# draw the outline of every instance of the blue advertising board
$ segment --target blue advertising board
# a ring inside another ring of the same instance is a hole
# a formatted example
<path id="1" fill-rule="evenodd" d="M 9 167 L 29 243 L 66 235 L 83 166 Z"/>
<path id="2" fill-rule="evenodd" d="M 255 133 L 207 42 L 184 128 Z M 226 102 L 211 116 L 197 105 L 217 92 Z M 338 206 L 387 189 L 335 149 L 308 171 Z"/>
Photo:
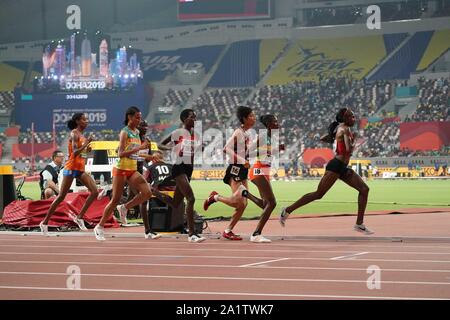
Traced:
<path id="1" fill-rule="evenodd" d="M 43 132 L 51 132 L 54 120 L 56 131 L 64 131 L 68 130 L 67 123 L 74 113 L 82 112 L 87 115 L 89 122 L 88 130 L 102 130 L 106 129 L 119 130 L 124 126 L 125 112 L 128 107 L 133 106 L 137 106 L 142 112 L 144 119 L 148 113 L 148 108 L 150 100 L 143 84 L 139 84 L 133 90 L 117 92 L 73 93 L 42 93 L 23 96 L 21 100 L 16 103 L 16 108 L 15 112 L 16 123 L 20 125 L 22 132 L 31 127 L 31 123 L 34 122 L 36 131 Z"/>

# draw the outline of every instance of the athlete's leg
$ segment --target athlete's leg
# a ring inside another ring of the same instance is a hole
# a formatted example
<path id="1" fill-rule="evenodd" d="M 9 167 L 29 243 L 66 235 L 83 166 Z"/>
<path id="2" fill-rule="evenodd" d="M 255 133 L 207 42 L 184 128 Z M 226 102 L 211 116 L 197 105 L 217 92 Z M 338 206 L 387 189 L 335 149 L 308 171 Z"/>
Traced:
<path id="1" fill-rule="evenodd" d="M 86 200 L 78 216 L 79 219 L 82 219 L 87 210 L 92 203 L 98 196 L 98 191 L 95 182 L 91 176 L 85 173 L 83 173 L 79 179 L 88 189 L 90 192 L 90 194 Z"/>
<path id="2" fill-rule="evenodd" d="M 341 178 L 341 180 L 358 191 L 359 192 L 358 199 L 358 214 L 356 224 L 363 224 L 365 210 L 367 205 L 369 189 L 367 185 L 357 173 L 352 170 L 348 170 L 344 177 Z"/>
<path id="3" fill-rule="evenodd" d="M 240 219 L 248 203 L 246 198 L 242 196 L 242 186 L 248 189 L 248 185 L 247 180 L 237 182 L 230 178 L 230 185 L 233 193 L 232 200 L 234 205 L 235 211 L 232 217 L 229 225 L 227 230 L 232 230 L 237 223 Z"/>
<path id="4" fill-rule="evenodd" d="M 339 177 L 339 174 L 331 171 L 326 171 L 324 175 L 320 181 L 318 187 L 316 191 L 306 194 L 299 199 L 294 203 L 286 208 L 286 213 L 290 213 L 303 206 L 311 202 L 322 198 L 329 190 L 334 184 Z"/>
<path id="5" fill-rule="evenodd" d="M 105 208 L 101 219 L 99 223 L 99 227 L 103 227 L 113 212 L 114 208 L 118 205 L 123 193 L 123 188 L 126 182 L 126 177 L 124 176 L 115 176 L 113 177 L 112 186 L 112 194 L 111 199 Z"/>
<path id="6" fill-rule="evenodd" d="M 63 176 L 63 179 L 61 183 L 60 192 L 58 196 L 54 199 L 44 219 L 41 223 L 44 225 L 48 225 L 48 223 L 51 217 L 60 203 L 64 200 L 72 184 L 74 177 L 70 176 Z"/>
<path id="7" fill-rule="evenodd" d="M 258 187 L 261 196 L 264 201 L 265 205 L 261 216 L 258 224 L 254 233 L 254 235 L 261 234 L 263 229 L 269 218 L 276 206 L 276 200 L 269 180 L 263 176 L 261 176 L 251 181 Z"/>

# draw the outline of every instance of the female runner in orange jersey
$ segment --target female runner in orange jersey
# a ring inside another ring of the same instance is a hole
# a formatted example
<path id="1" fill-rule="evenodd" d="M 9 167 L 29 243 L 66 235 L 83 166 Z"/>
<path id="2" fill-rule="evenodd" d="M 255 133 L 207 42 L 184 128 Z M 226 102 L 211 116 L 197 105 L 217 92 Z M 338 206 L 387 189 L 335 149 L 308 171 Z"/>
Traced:
<path id="1" fill-rule="evenodd" d="M 68 122 L 68 128 L 71 130 L 68 147 L 69 158 L 64 167 L 63 174 L 63 179 L 61 185 L 59 194 L 52 203 L 45 218 L 39 225 L 42 233 L 47 236 L 48 232 L 48 224 L 51 217 L 60 203 L 64 200 L 75 178 L 81 181 L 82 184 L 87 187 L 90 193 L 78 216 L 74 216 L 74 222 L 79 226 L 81 230 L 87 230 L 84 223 L 83 217 L 89 207 L 98 195 L 98 191 L 95 182 L 92 177 L 85 172 L 85 163 L 87 155 L 90 150 L 89 144 L 93 139 L 92 135 L 85 139 L 83 132 L 88 127 L 88 120 L 85 114 L 76 112 Z"/>

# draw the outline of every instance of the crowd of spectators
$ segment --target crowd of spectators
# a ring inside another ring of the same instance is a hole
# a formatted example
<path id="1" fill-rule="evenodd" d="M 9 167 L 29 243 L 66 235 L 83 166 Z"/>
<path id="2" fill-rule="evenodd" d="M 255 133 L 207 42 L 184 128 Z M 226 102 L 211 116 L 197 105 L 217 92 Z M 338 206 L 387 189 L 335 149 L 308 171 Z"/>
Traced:
<path id="1" fill-rule="evenodd" d="M 169 89 L 169 90 L 165 97 L 164 96 L 162 107 L 166 108 L 168 107 L 176 110 L 184 106 L 194 91 L 190 88 L 189 89 L 183 90 L 177 90 Z"/>
<path id="2" fill-rule="evenodd" d="M 203 120 L 203 128 L 205 129 L 213 127 L 215 128 L 222 129 L 225 123 L 226 123 L 235 116 L 235 111 L 237 106 L 242 104 L 251 92 L 251 88 L 236 88 L 234 89 L 218 89 L 205 91 L 193 104 L 192 107 L 197 113 L 197 118 Z"/>
<path id="3" fill-rule="evenodd" d="M 450 82 L 450 78 L 428 79 L 421 78 L 419 81 L 419 105 L 415 112 L 409 118 L 409 116 L 403 121 L 407 122 L 428 121 L 450 121 L 450 90 L 449 86 Z"/>
<path id="4" fill-rule="evenodd" d="M 165 106 L 173 105 L 178 108 L 191 107 L 197 112 L 197 118 L 203 122 L 203 130 L 213 127 L 221 130 L 239 125 L 235 115 L 236 106 L 246 104 L 254 109 L 258 117 L 269 112 L 274 114 L 279 118 L 281 144 L 298 146 L 296 155 L 291 160 L 297 157 L 306 148 L 327 148 L 331 146 L 320 141 L 320 136 L 326 133 L 328 125 L 333 121 L 338 108 L 349 107 L 354 110 L 358 121 L 364 118 L 370 119 L 377 118 L 382 120 L 369 121 L 362 127 L 355 128 L 359 146 L 354 155 L 361 157 L 378 157 L 436 155 L 449 155 L 449 148 L 433 151 L 415 151 L 400 149 L 400 121 L 450 121 L 450 92 L 449 88 L 450 78 L 442 78 L 430 80 L 421 78 L 418 83 L 419 104 L 416 111 L 402 120 L 394 113 L 378 112 L 383 105 L 394 97 L 396 86 L 405 85 L 405 82 L 391 81 L 378 81 L 369 83 L 364 81 L 338 77 L 323 79 L 318 82 L 298 81 L 283 85 L 265 86 L 257 89 L 252 97 L 248 96 L 254 90 L 250 88 L 217 89 L 206 90 L 191 106 L 185 105 L 193 93 L 191 89 L 182 91 L 170 90 L 164 101 Z M 171 129 L 170 125 L 162 126 L 150 124 L 147 136 L 154 141 L 160 141 L 165 131 Z M 117 140 L 119 132 L 111 130 L 92 131 L 96 140 Z M 49 132 L 36 132 L 35 143 L 49 143 L 53 141 L 53 134 Z M 56 143 L 58 147 L 67 142 L 68 130 L 56 134 Z M 29 131 L 19 135 L 19 143 L 31 143 L 31 135 Z M 7 138 L 0 134 L 0 144 Z M 396 118 L 391 121 L 383 121 L 387 118 Z M 221 155 L 212 155 L 218 159 Z M 49 159 L 42 159 L 44 163 Z M 262 128 L 259 123 L 257 128 Z"/>
<path id="5" fill-rule="evenodd" d="M 14 93 L 11 91 L 2 91 L 4 92 L 0 92 L 0 110 L 2 110 L 5 112 L 13 108 L 14 106 Z"/>

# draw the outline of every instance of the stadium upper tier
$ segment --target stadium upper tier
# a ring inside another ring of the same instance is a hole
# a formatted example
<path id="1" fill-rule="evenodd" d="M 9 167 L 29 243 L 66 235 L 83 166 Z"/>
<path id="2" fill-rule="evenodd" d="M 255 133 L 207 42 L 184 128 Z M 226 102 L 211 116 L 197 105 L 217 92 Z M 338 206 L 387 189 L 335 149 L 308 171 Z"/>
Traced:
<path id="1" fill-rule="evenodd" d="M 266 82 L 267 85 L 285 84 L 294 81 L 315 81 L 329 77 L 344 76 L 349 76 L 357 79 L 361 79 L 381 61 L 387 54 L 384 42 L 383 36 L 366 36 L 364 37 L 336 38 L 309 40 L 297 40 L 270 75 Z"/>
<path id="2" fill-rule="evenodd" d="M 28 70 L 30 63 L 25 61 L 4 61 L 0 63 L 0 91 L 12 91 L 16 85 L 18 83 L 22 84 L 25 79 L 26 74 Z"/>
<path id="3" fill-rule="evenodd" d="M 417 32 L 387 61 L 369 80 L 399 79 L 408 79 L 411 73 L 416 71 L 418 65 L 428 45 L 433 34 L 432 30 L 428 32 Z"/>
<path id="4" fill-rule="evenodd" d="M 182 48 L 177 50 L 157 51 L 143 54 L 143 63 L 144 79 L 147 81 L 160 81 L 180 67 L 186 69 L 199 69 L 204 68 L 206 74 L 216 62 L 225 45 L 214 45 L 212 46 L 202 46 L 190 48 Z"/>
<path id="5" fill-rule="evenodd" d="M 416 69 L 418 71 L 423 71 L 445 53 L 449 50 L 450 46 L 450 30 L 440 30 L 438 31 L 434 31 L 432 36 L 420 61 Z"/>
<path id="6" fill-rule="evenodd" d="M 232 43 L 219 65 L 217 70 L 208 85 L 211 87 L 244 87 L 255 86 L 274 61 L 281 53 L 288 41 L 284 39 L 269 39 L 267 40 L 249 40 Z"/>
<path id="7" fill-rule="evenodd" d="M 365 35 L 344 37 L 294 38 L 287 33 L 286 38 L 256 39 L 237 41 L 212 45 L 201 45 L 170 50 L 143 52 L 141 67 L 144 73 L 144 79 L 148 82 L 161 81 L 178 70 L 197 73 L 203 77 L 209 76 L 208 86 L 217 88 L 230 87 L 250 87 L 261 84 L 261 79 L 267 85 L 285 84 L 294 81 L 316 81 L 328 77 L 351 77 L 359 80 L 365 78 L 370 81 L 375 80 L 408 79 L 411 73 L 419 72 L 427 69 L 450 49 L 450 29 L 431 31 L 391 33 L 380 35 Z M 36 57 L 34 62 L 26 61 L 5 61 L 0 63 L 0 91 L 11 91 L 18 82 L 31 89 L 35 77 L 40 77 L 42 73 L 42 65 L 41 58 Z"/>

